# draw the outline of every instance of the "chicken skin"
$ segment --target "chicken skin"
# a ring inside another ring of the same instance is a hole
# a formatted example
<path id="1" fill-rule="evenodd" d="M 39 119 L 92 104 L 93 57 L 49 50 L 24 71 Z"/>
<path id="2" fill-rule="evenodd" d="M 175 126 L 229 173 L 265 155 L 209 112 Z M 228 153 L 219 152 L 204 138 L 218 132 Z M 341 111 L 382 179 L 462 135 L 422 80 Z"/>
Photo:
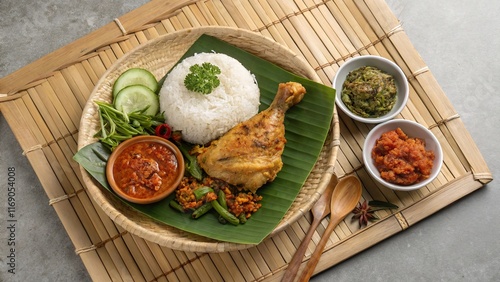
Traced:
<path id="1" fill-rule="evenodd" d="M 286 111 L 291 107 L 301 101 L 306 91 L 299 82 L 279 83 L 277 94 L 269 107 L 248 120 L 238 124 L 217 140 L 213 141 L 208 147 L 203 148 L 197 158 L 200 165 L 209 176 L 221 179 L 229 183 L 253 192 L 269 181 L 273 181 L 283 165 L 281 157 L 286 143 L 284 120 Z"/>

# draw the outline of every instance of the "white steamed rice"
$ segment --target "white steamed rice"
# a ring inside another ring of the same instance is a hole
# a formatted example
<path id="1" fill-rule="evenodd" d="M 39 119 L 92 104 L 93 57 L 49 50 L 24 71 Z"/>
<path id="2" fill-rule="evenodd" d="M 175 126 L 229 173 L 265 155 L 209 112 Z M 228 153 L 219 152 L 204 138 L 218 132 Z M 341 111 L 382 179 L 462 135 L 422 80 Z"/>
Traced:
<path id="1" fill-rule="evenodd" d="M 254 76 L 237 60 L 224 54 L 214 53 L 200 53 L 187 58 L 178 64 L 169 74 L 165 80 L 159 95 L 160 109 L 164 112 L 166 121 L 175 130 L 181 130 L 185 141 L 195 144 L 205 144 L 221 136 L 238 123 L 248 119 L 258 113 L 260 102 L 260 92 Z M 222 70 L 219 76 L 220 85 L 207 95 L 188 90 L 184 85 L 184 79 L 192 65 L 205 63 L 205 61 L 217 66 Z"/>

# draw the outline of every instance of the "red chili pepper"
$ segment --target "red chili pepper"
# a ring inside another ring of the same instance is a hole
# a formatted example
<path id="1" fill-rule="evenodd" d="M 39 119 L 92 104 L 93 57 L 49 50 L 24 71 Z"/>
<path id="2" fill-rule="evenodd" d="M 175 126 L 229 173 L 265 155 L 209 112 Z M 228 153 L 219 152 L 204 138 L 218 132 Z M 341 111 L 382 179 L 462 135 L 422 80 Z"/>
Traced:
<path id="1" fill-rule="evenodd" d="M 158 125 L 155 129 L 155 132 L 156 136 L 162 137 L 166 139 L 169 139 L 171 136 L 172 130 L 170 126 L 169 125 L 165 123 L 165 124 Z"/>

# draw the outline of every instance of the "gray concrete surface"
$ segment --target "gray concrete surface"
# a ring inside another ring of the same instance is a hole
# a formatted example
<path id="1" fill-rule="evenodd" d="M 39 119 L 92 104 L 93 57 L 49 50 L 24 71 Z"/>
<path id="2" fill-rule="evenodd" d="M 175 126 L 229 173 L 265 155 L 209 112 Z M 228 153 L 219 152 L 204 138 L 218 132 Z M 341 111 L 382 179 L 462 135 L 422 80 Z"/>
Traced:
<path id="1" fill-rule="evenodd" d="M 500 49 L 500 1 L 432 0 L 409 1 L 387 0 L 390 6 L 401 21 L 404 29 L 459 113 L 486 160 L 494 176 L 498 177 L 500 171 L 499 150 L 500 99 L 498 93 L 500 89 L 500 63 L 498 53 Z M 313 278 L 313 281 L 500 281 L 500 246 L 499 241 L 500 191 L 496 179 L 484 188 L 466 197 L 405 231 L 390 238 Z M 49 206 L 47 197 L 4 118 L 0 112 L 0 237 L 0 281 L 89 281 L 88 274 L 53 209 Z M 26 1 L 0 0 L 0 78 L 100 27 L 117 17 L 147 2 L 146 0 L 107 1 L 88 0 L 84 1 L 69 0 Z M 7 220 L 7 179 L 10 166 L 15 168 L 16 192 L 16 274 L 8 273 L 9 254 Z"/>

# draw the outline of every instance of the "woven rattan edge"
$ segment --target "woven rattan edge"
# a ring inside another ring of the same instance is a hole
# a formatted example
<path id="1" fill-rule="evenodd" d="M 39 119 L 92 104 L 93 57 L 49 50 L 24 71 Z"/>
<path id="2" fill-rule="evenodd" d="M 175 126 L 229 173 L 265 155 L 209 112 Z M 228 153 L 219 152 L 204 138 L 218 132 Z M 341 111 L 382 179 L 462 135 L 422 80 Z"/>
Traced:
<path id="1" fill-rule="evenodd" d="M 135 218 L 135 220 L 130 219 L 131 214 L 123 215 L 128 209 L 124 208 L 118 210 L 112 203 L 114 202 L 117 207 L 123 205 L 113 201 L 102 189 L 97 186 L 85 170 L 81 170 L 82 175 L 90 194 L 97 203 L 112 220 L 133 234 L 169 248 L 187 251 L 221 252 L 245 249 L 254 245 L 239 244 L 224 242 L 216 242 L 182 232 L 178 233 L 179 238 L 175 240 L 168 239 L 167 232 L 179 232 L 174 229 L 156 222 L 147 222 L 143 219 Z M 132 62 L 136 59 L 129 59 L 131 55 L 138 53 L 149 46 L 155 46 L 174 39 L 185 38 L 193 41 L 202 34 L 217 36 L 228 34 L 227 39 L 234 40 L 241 40 L 238 38 L 251 38 L 260 45 L 267 47 L 266 52 L 260 55 L 270 56 L 275 53 L 283 54 L 288 53 L 287 62 L 294 61 L 294 68 L 304 70 L 304 76 L 317 82 L 322 83 L 315 71 L 310 67 L 306 61 L 286 47 L 278 43 L 251 31 L 238 28 L 210 26 L 205 27 L 183 29 L 151 40 L 145 45 L 141 45 L 116 61 L 114 66 L 126 67 L 121 62 Z M 270 238 L 288 227 L 287 222 L 294 222 L 308 211 L 324 190 L 332 175 L 327 173 L 319 176 L 320 180 L 317 184 L 317 191 L 308 197 L 306 201 L 298 208 L 293 205 L 285 215 L 282 221 L 269 236 Z M 327 143 L 323 147 L 322 153 L 328 160 L 328 165 L 332 166 L 338 150 L 334 148 L 338 145 L 340 137 L 335 106 Z M 95 104 L 87 103 L 83 111 L 83 116 L 81 120 L 78 144 L 78 150 L 96 140 L 91 137 L 96 132 L 91 132 L 87 124 L 90 117 L 95 114 Z M 116 68 L 110 67 L 96 85 L 108 85 L 107 80 L 111 73 L 116 74 Z M 89 100 L 103 99 L 96 86 Z M 286 63 L 277 61 L 276 64 L 284 67 Z M 88 132 L 84 132 L 81 128 L 87 128 Z M 154 226 L 156 232 L 150 230 Z"/>

